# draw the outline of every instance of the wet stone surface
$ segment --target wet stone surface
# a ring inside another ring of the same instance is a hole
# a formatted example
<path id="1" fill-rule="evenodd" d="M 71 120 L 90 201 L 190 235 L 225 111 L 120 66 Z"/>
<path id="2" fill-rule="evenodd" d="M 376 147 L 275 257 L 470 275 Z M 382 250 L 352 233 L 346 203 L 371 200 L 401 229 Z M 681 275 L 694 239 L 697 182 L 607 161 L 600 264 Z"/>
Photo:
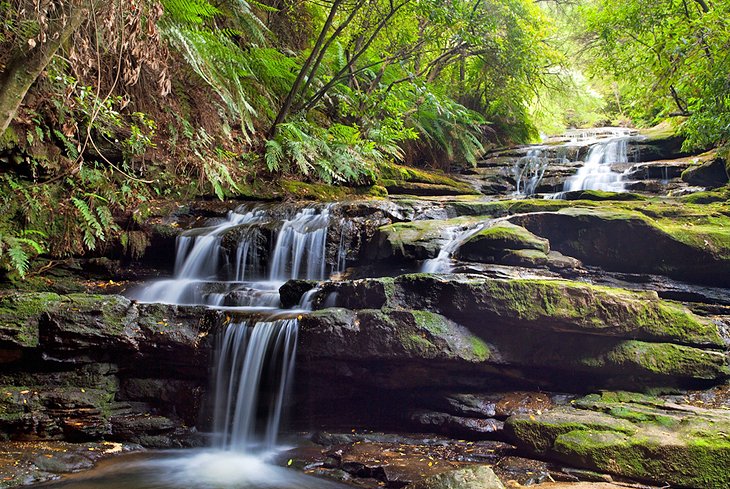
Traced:
<path id="1" fill-rule="evenodd" d="M 115 455 L 140 449 L 142 448 L 138 446 L 107 442 L 101 443 L 72 443 L 46 441 L 42 442 L 0 442 L 0 488 L 4 488 L 30 484 L 55 479 L 64 474 L 88 470 L 101 460 Z"/>

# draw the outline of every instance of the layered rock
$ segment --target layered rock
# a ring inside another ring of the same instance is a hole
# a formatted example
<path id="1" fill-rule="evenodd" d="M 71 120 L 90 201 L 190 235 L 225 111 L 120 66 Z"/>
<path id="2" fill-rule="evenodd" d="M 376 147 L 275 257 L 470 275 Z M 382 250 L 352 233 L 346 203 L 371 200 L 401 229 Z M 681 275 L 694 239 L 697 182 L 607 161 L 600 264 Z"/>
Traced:
<path id="1" fill-rule="evenodd" d="M 601 395 L 591 395 L 574 403 L 571 407 L 559 408 L 540 415 L 515 415 L 506 422 L 506 432 L 520 448 L 540 457 L 546 457 L 575 466 L 647 481 L 682 487 L 724 488 L 730 486 L 730 441 L 726 435 L 730 429 L 730 416 L 726 410 L 705 409 L 679 405 L 634 394 L 608 393 Z"/>
<path id="2" fill-rule="evenodd" d="M 38 294 L 7 294 L 0 301 L 0 359 L 4 371 L 0 375 L 0 433 L 14 439 L 62 439 L 78 441 L 106 439 L 142 443 L 148 446 L 169 446 L 183 443 L 190 431 L 183 426 L 194 426 L 198 420 L 202 390 L 206 383 L 210 349 L 207 336 L 217 321 L 216 314 L 193 308 L 135 304 L 120 296 Z"/>
<path id="3" fill-rule="evenodd" d="M 336 370 L 357 380 L 391 387 L 440 386 L 458 385 L 484 388 L 506 382 L 548 388 L 575 388 L 619 386 L 641 388 L 722 381 L 730 374 L 724 349 L 725 342 L 715 324 L 700 318 L 679 305 L 660 300 L 654 293 L 641 293 L 560 280 L 498 280 L 475 276 L 440 276 L 418 274 L 389 279 L 375 279 L 329 284 L 315 293 L 315 307 L 331 304 L 348 309 L 323 309 L 301 319 L 301 353 L 305 368 L 329 362 L 344 365 Z"/>

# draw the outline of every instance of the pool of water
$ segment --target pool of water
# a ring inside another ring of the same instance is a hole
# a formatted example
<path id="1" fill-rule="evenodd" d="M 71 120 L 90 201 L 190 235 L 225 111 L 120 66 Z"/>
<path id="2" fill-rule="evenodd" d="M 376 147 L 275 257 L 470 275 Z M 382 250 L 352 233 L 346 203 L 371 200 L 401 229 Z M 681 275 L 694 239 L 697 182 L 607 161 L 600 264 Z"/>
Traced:
<path id="1" fill-rule="evenodd" d="M 268 464 L 265 457 L 258 457 L 226 451 L 202 450 L 183 451 L 149 452 L 122 455 L 101 463 L 95 468 L 89 471 L 66 476 L 61 480 L 34 485 L 33 488 L 103 489 L 344 489 L 348 486 L 306 475 L 291 469 Z"/>

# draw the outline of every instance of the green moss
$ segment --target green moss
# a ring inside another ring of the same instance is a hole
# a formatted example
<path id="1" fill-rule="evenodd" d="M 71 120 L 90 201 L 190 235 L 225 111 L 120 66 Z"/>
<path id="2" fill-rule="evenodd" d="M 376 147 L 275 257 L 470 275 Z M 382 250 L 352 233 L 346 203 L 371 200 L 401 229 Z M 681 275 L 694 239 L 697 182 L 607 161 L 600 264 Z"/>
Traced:
<path id="1" fill-rule="evenodd" d="M 307 183 L 298 181 L 282 179 L 279 183 L 282 190 L 287 194 L 298 199 L 324 201 L 335 201 L 343 199 L 347 196 L 347 190 L 342 187 L 338 187 L 330 185 Z"/>
<path id="2" fill-rule="evenodd" d="M 20 138 L 15 130 L 12 126 L 9 126 L 4 133 L 0 134 L 0 150 L 9 150 L 17 147 L 20 142 Z"/>
<path id="3" fill-rule="evenodd" d="M 523 227 L 505 222 L 484 229 L 469 239 L 465 245 L 472 244 L 481 248 L 520 250 L 526 249 L 539 250 L 546 254 L 549 250 L 549 245 L 548 241 L 535 235 Z"/>
<path id="4" fill-rule="evenodd" d="M 681 487 L 726 488 L 730 482 L 730 472 L 726 471 L 730 463 L 730 415 L 723 410 L 679 409 L 674 405 L 665 406 L 663 401 L 638 394 L 620 392 L 589 396 L 576 402 L 580 409 L 562 407 L 538 416 L 515 416 L 507 421 L 506 428 L 519 448 L 525 448 L 544 457 L 582 468 Z"/>
<path id="5" fill-rule="evenodd" d="M 685 196 L 680 199 L 683 202 L 690 204 L 709 204 L 719 202 L 725 202 L 730 200 L 730 187 L 725 187 L 709 191 L 698 192 Z"/>
<path id="6" fill-rule="evenodd" d="M 642 201 L 646 200 L 646 197 L 636 194 L 628 192 L 611 192 L 595 190 L 585 190 L 587 191 L 573 192 L 566 195 L 566 200 L 608 201 Z"/>
<path id="7" fill-rule="evenodd" d="M 637 367 L 652 374 L 681 378 L 687 378 L 713 380 L 730 376 L 730 368 L 727 363 L 727 359 L 724 353 L 704 350 L 696 348 L 666 343 L 650 343 L 630 340 L 622 342 L 612 349 L 596 357 L 582 359 L 581 364 L 595 368 L 610 366 L 635 371 Z"/>
<path id="8" fill-rule="evenodd" d="M 470 340 L 473 352 L 475 356 L 478 361 L 485 361 L 489 359 L 491 355 L 490 350 L 487 344 L 482 340 L 475 336 L 471 336 Z"/>
<path id="9" fill-rule="evenodd" d="M 426 330 L 433 334 L 438 335 L 446 334 L 449 330 L 447 321 L 444 317 L 437 314 L 426 311 L 411 311 L 417 326 Z"/>
<path id="10" fill-rule="evenodd" d="M 41 314 L 56 307 L 61 300 L 61 296 L 48 292 L 13 294 L 0 298 L 0 338 L 16 342 L 23 347 L 36 347 L 38 343 L 38 321 Z"/>
<path id="11" fill-rule="evenodd" d="M 540 327 L 553 327 L 562 331 L 569 330 L 599 334 L 607 334 L 619 337 L 674 342 L 692 345 L 722 347 L 724 343 L 716 326 L 711 322 L 696 316 L 682 306 L 660 300 L 654 292 L 642 293 L 566 280 L 531 279 L 495 280 L 465 279 L 462 289 L 463 300 L 476 309 L 505 321 L 512 321 L 529 326 L 532 322 Z M 396 282 L 409 279 L 401 278 Z"/>
<path id="12" fill-rule="evenodd" d="M 455 193 L 470 194 L 475 194 L 476 192 L 470 185 L 464 182 L 458 181 L 442 173 L 393 164 L 384 164 L 379 167 L 380 178 L 377 184 L 383 187 L 396 187 L 403 184 L 421 184 L 439 186 L 453 189 Z"/>

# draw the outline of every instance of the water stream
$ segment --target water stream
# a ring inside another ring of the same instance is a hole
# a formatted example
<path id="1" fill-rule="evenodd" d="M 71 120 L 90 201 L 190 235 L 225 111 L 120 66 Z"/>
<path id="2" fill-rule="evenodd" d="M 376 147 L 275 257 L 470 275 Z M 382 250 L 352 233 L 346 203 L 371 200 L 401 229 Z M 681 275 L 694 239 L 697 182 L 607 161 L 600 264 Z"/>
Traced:
<path id="1" fill-rule="evenodd" d="M 269 463 L 282 448 L 277 440 L 294 369 L 298 323 L 290 311 L 281 311 L 278 289 L 287 280 L 297 278 L 322 281 L 345 265 L 346 253 L 342 237 L 333 266 L 327 264 L 327 241 L 332 219 L 329 206 L 303 208 L 287 212 L 259 207 L 242 208 L 229 213 L 227 217 L 206 227 L 186 231 L 178 238 L 174 277 L 149 284 L 134 291 L 131 296 L 140 302 L 206 306 L 236 312 L 267 312 L 270 318 L 253 321 L 231 321 L 217 339 L 212 401 L 213 411 L 212 445 L 209 449 L 172 452 L 154 452 L 120 457 L 91 472 L 39 487 L 154 489 L 255 489 L 259 488 L 294 489 L 334 488 L 343 486 L 304 475 Z M 302 300 L 301 308 L 311 307 L 311 295 Z"/>

